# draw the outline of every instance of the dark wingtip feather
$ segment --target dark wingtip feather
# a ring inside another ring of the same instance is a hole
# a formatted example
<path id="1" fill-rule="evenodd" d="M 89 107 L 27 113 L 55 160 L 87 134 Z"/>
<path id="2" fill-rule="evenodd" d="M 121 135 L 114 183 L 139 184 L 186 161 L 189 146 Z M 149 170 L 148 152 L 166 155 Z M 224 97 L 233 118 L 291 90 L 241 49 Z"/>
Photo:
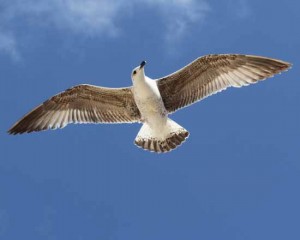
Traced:
<path id="1" fill-rule="evenodd" d="M 251 61 L 253 61 L 259 63 L 266 64 L 270 67 L 272 66 L 279 70 L 283 71 L 287 70 L 292 67 L 292 63 L 291 63 L 277 59 L 265 57 L 259 56 L 249 55 L 245 55 L 248 57 L 250 57 Z"/>
<path id="2" fill-rule="evenodd" d="M 44 129 L 34 128 L 33 129 L 32 124 L 36 122 L 43 114 L 43 105 L 41 104 L 25 115 L 18 121 L 7 131 L 9 135 L 14 135 L 28 133 L 35 131 L 40 131 Z"/>
<path id="3" fill-rule="evenodd" d="M 7 132 L 7 134 L 12 135 L 16 135 L 16 133 L 12 130 L 14 129 L 9 129 Z"/>
<path id="4" fill-rule="evenodd" d="M 21 122 L 20 122 L 16 124 L 7 131 L 7 133 L 11 135 L 15 135 L 22 134 L 27 132 L 25 128 L 22 128 Z"/>
<path id="5" fill-rule="evenodd" d="M 19 123 L 19 122 L 15 124 L 6 132 L 10 135 L 14 135 L 21 134 Z"/>
<path id="6" fill-rule="evenodd" d="M 293 66 L 293 64 L 288 62 L 283 62 L 285 65 L 286 66 L 284 70 L 286 71 L 287 70 L 291 69 Z"/>

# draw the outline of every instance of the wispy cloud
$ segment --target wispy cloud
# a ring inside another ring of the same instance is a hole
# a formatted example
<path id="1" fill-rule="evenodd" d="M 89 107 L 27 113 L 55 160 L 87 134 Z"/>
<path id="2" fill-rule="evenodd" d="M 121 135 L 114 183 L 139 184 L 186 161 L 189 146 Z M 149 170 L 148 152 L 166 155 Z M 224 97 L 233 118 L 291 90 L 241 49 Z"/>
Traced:
<path id="1" fill-rule="evenodd" d="M 0 4 L 0 20 L 5 29 L 0 31 L 0 52 L 8 54 L 14 59 L 19 59 L 20 55 L 18 52 L 18 42 L 14 36 L 17 33 L 12 29 L 21 22 L 26 25 L 31 27 L 40 25 L 51 26 L 57 29 L 63 29 L 82 36 L 87 36 L 100 37 L 104 35 L 113 36 L 117 36 L 119 31 L 122 27 L 119 20 L 120 19 L 126 18 L 127 9 L 135 10 L 135 5 L 143 6 L 150 11 L 157 11 L 161 15 L 162 23 L 165 29 L 163 38 L 167 41 L 173 41 L 180 38 L 193 24 L 201 24 L 209 11 L 209 6 L 206 0 L 172 0 L 168 1 L 158 0 L 133 0 L 129 1 L 119 0 L 54 0 L 50 1 L 46 0 L 3 0 Z"/>
<path id="2" fill-rule="evenodd" d="M 206 1 L 202 0 L 174 0 L 170 1 L 156 0 L 145 0 L 144 2 L 150 6 L 154 7 L 159 10 L 162 16 L 163 20 L 166 29 L 164 38 L 169 42 L 173 42 L 180 39 L 184 34 L 188 30 L 195 24 L 199 26 L 202 25 L 204 19 L 207 15 L 210 10 L 210 6 Z"/>
<path id="3" fill-rule="evenodd" d="M 51 25 L 59 29 L 65 29 L 82 34 L 98 34 L 104 31 L 109 32 L 115 30 L 114 22 L 123 1 L 117 0 L 67 0 L 63 1 L 59 0 L 54 0 L 50 1 L 46 0 L 29 0 L 25 1 L 21 0 L 5 0 L 2 4 L 2 15 L 0 11 L 0 17 L 3 22 L 11 26 L 16 22 L 21 21 L 31 25 Z"/>
<path id="4" fill-rule="evenodd" d="M 15 61 L 19 61 L 20 59 L 20 55 L 16 45 L 16 41 L 14 36 L 10 33 L 3 31 L 0 30 L 0 54 L 1 52 L 9 56 Z"/>

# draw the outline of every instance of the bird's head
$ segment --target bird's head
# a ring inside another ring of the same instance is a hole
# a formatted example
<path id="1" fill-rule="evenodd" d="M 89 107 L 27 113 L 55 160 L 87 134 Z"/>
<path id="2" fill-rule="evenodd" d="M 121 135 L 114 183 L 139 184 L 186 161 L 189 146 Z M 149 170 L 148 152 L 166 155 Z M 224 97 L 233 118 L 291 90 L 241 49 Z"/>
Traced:
<path id="1" fill-rule="evenodd" d="M 144 66 L 146 65 L 146 61 L 142 61 L 140 65 L 133 69 L 131 77 L 133 82 L 134 81 L 143 80 L 145 77 Z"/>

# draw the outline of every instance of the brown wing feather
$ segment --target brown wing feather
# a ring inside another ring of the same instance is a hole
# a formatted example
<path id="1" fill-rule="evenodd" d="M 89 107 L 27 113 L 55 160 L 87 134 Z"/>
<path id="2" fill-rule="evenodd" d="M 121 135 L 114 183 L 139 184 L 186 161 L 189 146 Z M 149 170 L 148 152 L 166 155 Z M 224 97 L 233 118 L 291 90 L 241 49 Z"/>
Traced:
<path id="1" fill-rule="evenodd" d="M 184 107 L 220 91 L 224 90 L 229 87 L 237 87 L 246 86 L 267 78 L 288 69 L 291 65 L 290 63 L 274 59 L 257 56 L 229 54 L 222 55 L 208 55 L 197 59 L 185 67 L 172 74 L 157 80 L 157 84 L 166 108 L 170 113 Z"/>
<path id="2" fill-rule="evenodd" d="M 50 129 L 62 128 L 70 123 L 128 123 L 140 121 L 140 113 L 135 103 L 131 89 L 132 88 L 105 88 L 88 85 L 78 85 L 54 96 L 37 107 L 26 115 L 11 128 L 8 132 L 11 134 L 19 134 Z"/>

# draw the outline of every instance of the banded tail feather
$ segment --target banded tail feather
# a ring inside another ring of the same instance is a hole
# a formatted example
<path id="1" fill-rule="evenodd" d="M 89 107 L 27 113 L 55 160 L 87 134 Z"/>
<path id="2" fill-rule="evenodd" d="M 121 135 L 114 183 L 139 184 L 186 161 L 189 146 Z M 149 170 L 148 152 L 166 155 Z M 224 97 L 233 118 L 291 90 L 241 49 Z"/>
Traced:
<path id="1" fill-rule="evenodd" d="M 166 126 L 162 127 L 161 131 L 154 131 L 146 122 L 142 127 L 136 138 L 134 143 L 139 147 L 149 151 L 159 153 L 163 153 L 168 152 L 175 149 L 183 143 L 189 136 L 189 132 L 178 124 L 171 120 L 172 119 L 167 119 Z"/>

